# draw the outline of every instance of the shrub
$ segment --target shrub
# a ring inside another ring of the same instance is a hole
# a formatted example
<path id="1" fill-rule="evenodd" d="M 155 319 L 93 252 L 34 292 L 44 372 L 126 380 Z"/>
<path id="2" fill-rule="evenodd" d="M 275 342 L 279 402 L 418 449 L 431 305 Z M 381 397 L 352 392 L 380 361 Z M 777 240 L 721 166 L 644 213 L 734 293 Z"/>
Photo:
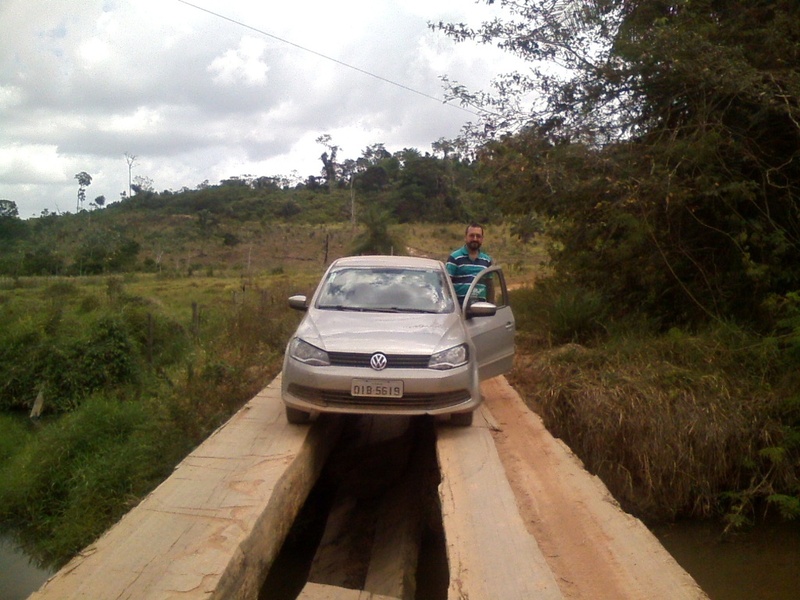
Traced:
<path id="1" fill-rule="evenodd" d="M 654 336 L 637 332 L 615 336 L 597 348 L 571 344 L 539 353 L 518 365 L 514 379 L 536 403 L 548 428 L 572 448 L 592 473 L 598 474 L 625 508 L 641 517 L 657 519 L 726 513 L 732 526 L 744 523 L 761 502 L 770 502 L 789 514 L 800 491 L 800 448 L 792 422 L 793 408 L 781 399 L 781 373 L 787 370 L 776 347 L 727 324 L 697 335 L 674 329 L 665 335 Z"/>
<path id="2" fill-rule="evenodd" d="M 33 286 L 12 294 L 0 307 L 5 327 L 0 328 L 0 405 L 4 408 L 29 408 L 44 383 L 45 409 L 58 415 L 41 420 L 34 433 L 0 422 L 0 523 L 22 529 L 38 555 L 60 564 L 109 526 L 172 468 L 188 449 L 200 442 L 265 385 L 279 371 L 283 348 L 299 315 L 285 305 L 289 284 L 283 277 L 266 289 L 251 281 L 219 282 L 204 288 L 201 282 L 167 284 L 154 276 L 153 281 L 171 291 L 155 300 L 125 293 L 118 278 L 87 280 L 75 290 L 59 284 L 56 301 L 37 298 Z M 187 293 L 203 302 L 194 337 L 164 305 L 174 300 L 181 307 L 172 311 L 187 318 Z M 237 290 L 233 303 L 229 300 L 232 286 Z"/>
<path id="3" fill-rule="evenodd" d="M 537 337 L 555 344 L 575 342 L 583 343 L 588 342 L 605 333 L 606 303 L 600 294 L 576 285 L 552 279 L 543 279 L 532 288 L 524 288 L 512 291 L 512 304 L 519 328 Z"/>
<path id="4" fill-rule="evenodd" d="M 43 358 L 45 354 L 45 341 L 44 332 L 33 323 L 28 322 L 24 324 L 11 324 L 4 334 L 0 334 L 0 408 L 14 410 L 25 408 L 30 408 L 42 383 Z M 23 355 L 26 360 L 19 360 Z"/>
<path id="5" fill-rule="evenodd" d="M 124 323 L 116 317 L 104 316 L 92 325 L 87 338 L 67 341 L 49 348 L 42 358 L 44 365 L 42 376 L 45 383 L 49 409 L 60 411 L 70 411 L 84 398 L 96 390 L 125 384 L 136 383 L 140 376 L 140 350 L 129 334 Z"/>
<path id="6" fill-rule="evenodd" d="M 0 520 L 7 526 L 18 527 L 23 535 L 38 535 L 37 557 L 46 563 L 60 565 L 76 552 L 90 543 L 164 477 L 187 448 L 183 437 L 170 430 L 169 422 L 160 417 L 154 406 L 143 403 L 119 402 L 96 394 L 75 412 L 45 426 L 43 430 L 0 468 Z"/>

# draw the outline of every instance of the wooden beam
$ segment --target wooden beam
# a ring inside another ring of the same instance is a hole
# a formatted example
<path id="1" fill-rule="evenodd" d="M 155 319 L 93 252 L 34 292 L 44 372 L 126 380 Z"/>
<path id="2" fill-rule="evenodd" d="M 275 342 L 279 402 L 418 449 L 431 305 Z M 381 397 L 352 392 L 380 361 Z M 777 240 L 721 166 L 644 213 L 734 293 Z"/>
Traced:
<path id="1" fill-rule="evenodd" d="M 316 480 L 340 429 L 340 419 L 323 419 L 310 426 L 290 426 L 285 419 L 278 377 L 177 466 L 173 474 L 111 529 L 53 576 L 31 599 L 40 600 L 147 598 L 255 599 L 293 521 Z"/>
<path id="2" fill-rule="evenodd" d="M 441 425 L 437 428 L 437 453 L 442 479 L 439 488 L 450 576 L 448 600 L 501 598 L 505 600 L 559 600 L 562 595 L 535 539 L 526 530 L 489 430 L 490 426 L 479 410 L 472 427 L 456 427 Z"/>
<path id="3" fill-rule="evenodd" d="M 361 590 L 348 589 L 330 585 L 315 583 L 307 583 L 296 600 L 398 600 L 398 599 Z"/>

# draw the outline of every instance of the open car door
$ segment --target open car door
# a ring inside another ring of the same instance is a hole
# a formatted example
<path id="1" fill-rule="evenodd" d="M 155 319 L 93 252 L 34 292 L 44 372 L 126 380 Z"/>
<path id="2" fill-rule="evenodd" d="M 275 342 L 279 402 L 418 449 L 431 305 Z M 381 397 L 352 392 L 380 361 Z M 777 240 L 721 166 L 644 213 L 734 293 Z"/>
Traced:
<path id="1" fill-rule="evenodd" d="M 514 351 L 515 321 L 508 299 L 508 293 L 501 267 L 495 266 L 482 271 L 475 277 L 464 300 L 462 310 L 468 331 L 476 349 L 479 372 L 479 378 L 483 380 L 507 373 L 513 366 Z M 471 316 L 469 306 L 477 302 L 489 302 L 497 307 L 494 316 Z"/>

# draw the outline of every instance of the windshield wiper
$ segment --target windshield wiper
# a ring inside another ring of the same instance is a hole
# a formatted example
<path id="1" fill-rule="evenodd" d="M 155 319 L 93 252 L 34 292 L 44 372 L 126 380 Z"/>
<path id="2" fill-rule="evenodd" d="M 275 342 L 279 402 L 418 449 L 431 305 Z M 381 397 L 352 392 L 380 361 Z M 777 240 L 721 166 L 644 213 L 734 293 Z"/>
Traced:
<path id="1" fill-rule="evenodd" d="M 359 312 L 366 312 L 372 310 L 364 307 L 358 307 L 343 305 L 325 305 L 318 307 L 322 310 L 350 311 Z"/>
<path id="2" fill-rule="evenodd" d="M 430 309 L 423 309 L 399 307 L 363 307 L 344 305 L 324 305 L 318 307 L 322 310 L 350 311 L 357 312 L 397 313 L 430 314 L 436 314 L 441 311 Z"/>
<path id="3" fill-rule="evenodd" d="M 439 312 L 438 310 L 416 308 L 402 307 L 383 307 L 372 309 L 377 312 L 396 313 L 430 314 L 435 314 Z"/>

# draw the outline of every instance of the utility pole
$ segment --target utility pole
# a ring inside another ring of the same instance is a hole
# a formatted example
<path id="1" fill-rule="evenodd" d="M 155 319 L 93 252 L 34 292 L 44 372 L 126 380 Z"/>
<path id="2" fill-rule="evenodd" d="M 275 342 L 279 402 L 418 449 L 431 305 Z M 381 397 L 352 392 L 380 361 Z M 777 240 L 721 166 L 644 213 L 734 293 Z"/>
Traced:
<path id="1" fill-rule="evenodd" d="M 354 178 L 356 174 L 352 173 L 350 179 L 351 213 L 351 226 L 353 230 L 355 230 L 356 220 L 355 208 L 354 195 Z"/>

